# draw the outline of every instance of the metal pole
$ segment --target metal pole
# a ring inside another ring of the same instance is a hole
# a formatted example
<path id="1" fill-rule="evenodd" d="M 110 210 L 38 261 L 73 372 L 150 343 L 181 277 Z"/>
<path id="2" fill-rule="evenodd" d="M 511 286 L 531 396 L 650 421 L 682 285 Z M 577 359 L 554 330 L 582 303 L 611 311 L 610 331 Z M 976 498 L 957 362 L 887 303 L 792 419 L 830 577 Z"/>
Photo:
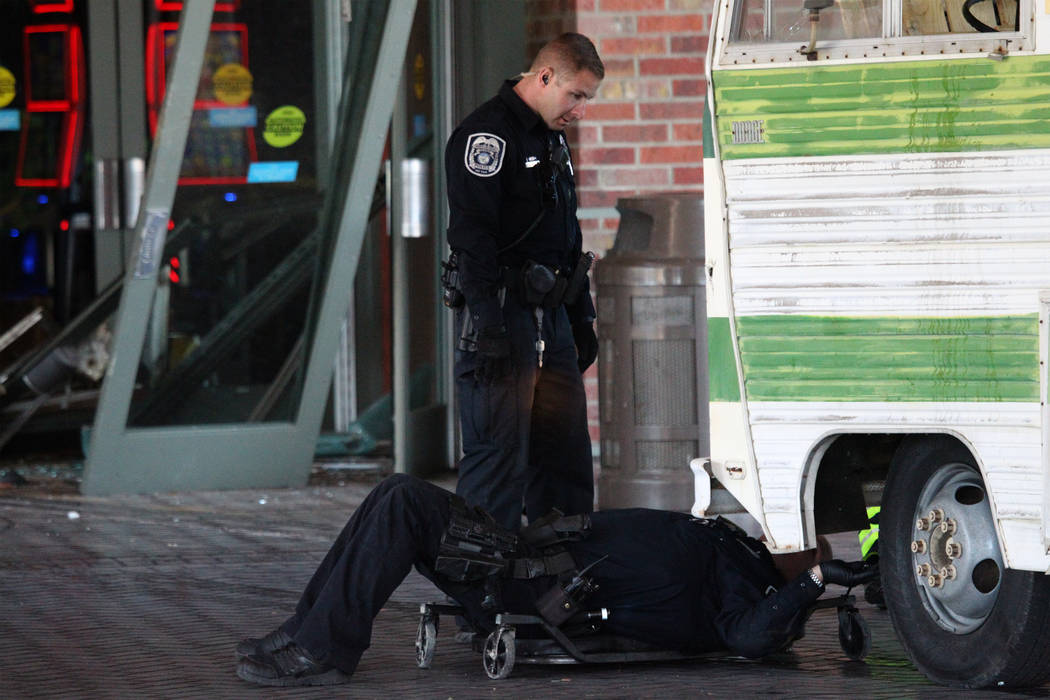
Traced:
<path id="1" fill-rule="evenodd" d="M 452 24 L 453 10 L 451 0 L 432 2 L 433 25 L 436 36 L 433 66 L 434 99 L 433 178 L 435 247 L 437 264 L 434 274 L 437 315 L 437 334 L 438 400 L 446 404 L 446 463 L 450 468 L 457 464 L 459 455 L 458 429 L 459 425 L 455 392 L 454 359 L 452 348 L 454 329 L 453 315 L 443 307 L 439 279 L 441 262 L 447 253 L 446 232 L 448 221 L 448 212 L 444 163 L 444 146 L 452 130 L 453 106 L 453 76 L 452 67 L 453 37 Z"/>
<path id="2" fill-rule="evenodd" d="M 409 406 L 409 349 L 410 339 L 409 316 L 407 244 L 403 235 L 404 181 L 402 169 L 406 154 L 406 132 L 407 126 L 405 93 L 402 88 L 404 72 L 402 68 L 395 99 L 391 123 L 389 183 L 392 284 L 393 340 L 392 344 L 393 388 L 393 433 L 394 471 L 401 473 L 408 471 L 408 434 L 407 425 Z"/>

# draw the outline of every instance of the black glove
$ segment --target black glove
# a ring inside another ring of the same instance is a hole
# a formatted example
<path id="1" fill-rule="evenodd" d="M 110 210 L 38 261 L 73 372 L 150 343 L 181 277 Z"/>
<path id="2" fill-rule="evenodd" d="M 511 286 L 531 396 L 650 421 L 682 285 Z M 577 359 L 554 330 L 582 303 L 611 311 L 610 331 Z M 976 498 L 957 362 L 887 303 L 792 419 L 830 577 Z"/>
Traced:
<path id="1" fill-rule="evenodd" d="M 475 381 L 484 384 L 488 384 L 509 372 L 511 365 L 511 349 L 509 336 L 505 326 L 489 326 L 479 331 L 477 341 L 477 352 L 475 372 Z"/>
<path id="2" fill-rule="evenodd" d="M 578 367 L 581 374 L 589 367 L 593 364 L 597 357 L 598 351 L 598 340 L 592 323 L 581 322 L 572 325 L 572 330 L 578 356 Z"/>
<path id="3" fill-rule="evenodd" d="M 821 562 L 819 565 L 824 584 L 831 583 L 849 587 L 869 582 L 878 576 L 878 562 L 864 561 L 845 562 L 837 559 Z"/>

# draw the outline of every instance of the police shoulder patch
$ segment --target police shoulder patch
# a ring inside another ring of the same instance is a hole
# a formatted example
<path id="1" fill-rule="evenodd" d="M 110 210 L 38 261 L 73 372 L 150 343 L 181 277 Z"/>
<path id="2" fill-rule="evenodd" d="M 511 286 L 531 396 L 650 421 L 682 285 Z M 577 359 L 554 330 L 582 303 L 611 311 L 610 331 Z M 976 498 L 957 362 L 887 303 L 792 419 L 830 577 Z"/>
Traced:
<path id="1" fill-rule="evenodd" d="M 480 177 L 489 177 L 498 173 L 501 168 L 506 147 L 506 143 L 502 138 L 490 133 L 475 133 L 468 136 L 465 153 L 465 165 L 468 171 Z"/>

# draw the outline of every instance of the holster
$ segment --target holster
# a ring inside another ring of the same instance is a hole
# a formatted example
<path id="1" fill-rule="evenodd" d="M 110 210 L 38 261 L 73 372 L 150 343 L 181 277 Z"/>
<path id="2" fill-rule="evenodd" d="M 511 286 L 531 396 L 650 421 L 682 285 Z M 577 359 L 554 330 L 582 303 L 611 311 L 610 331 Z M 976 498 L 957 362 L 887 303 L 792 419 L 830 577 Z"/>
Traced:
<path id="1" fill-rule="evenodd" d="M 504 268 L 501 275 L 503 284 L 525 305 L 553 309 L 563 305 L 574 305 L 583 289 L 584 281 L 594 259 L 594 253 L 582 253 L 571 273 L 568 277 L 559 269 L 528 260 L 519 268 Z"/>
<path id="2" fill-rule="evenodd" d="M 518 549 L 518 538 L 515 534 L 501 528 L 490 515 L 480 508 L 470 508 L 460 496 L 450 495 L 450 520 L 448 528 L 443 535 L 435 565 L 435 571 L 453 581 L 461 582 L 478 581 L 490 576 L 505 573 L 509 558 Z"/>
<path id="3" fill-rule="evenodd" d="M 536 603 L 537 611 L 543 619 L 555 626 L 559 626 L 581 610 L 582 595 L 578 601 L 563 586 L 555 586 L 539 597 Z"/>

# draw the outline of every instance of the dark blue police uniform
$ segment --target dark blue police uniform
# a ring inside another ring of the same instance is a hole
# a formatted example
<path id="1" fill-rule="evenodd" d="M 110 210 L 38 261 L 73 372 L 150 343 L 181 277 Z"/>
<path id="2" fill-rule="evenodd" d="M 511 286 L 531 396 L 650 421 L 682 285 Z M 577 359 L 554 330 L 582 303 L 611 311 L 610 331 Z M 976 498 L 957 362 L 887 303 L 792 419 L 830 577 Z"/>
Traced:
<path id="1" fill-rule="evenodd" d="M 565 545 L 579 567 L 594 564 L 590 571 L 598 588 L 586 601 L 586 606 L 610 610 L 602 629 L 665 648 L 691 652 L 723 650 L 753 658 L 776 652 L 797 637 L 805 621 L 807 610 L 825 589 L 805 572 L 788 582 L 780 576 L 763 544 L 714 522 L 678 513 L 641 509 L 594 512 L 587 537 Z M 455 582 L 437 572 L 436 562 L 451 518 L 449 492 L 412 476 L 396 475 L 383 480 L 354 512 L 307 586 L 293 614 L 279 629 L 320 662 L 352 674 L 370 642 L 373 620 L 413 566 L 463 605 L 472 622 L 484 632 L 494 628 L 494 615 L 504 609 L 536 614 L 536 600 L 558 582 L 554 575 L 529 579 L 497 578 L 502 609 L 491 608 L 484 603 L 489 594 L 484 581 Z"/>
<path id="2" fill-rule="evenodd" d="M 553 131 L 514 91 L 514 81 L 506 81 L 495 97 L 469 115 L 451 135 L 445 157 L 450 215 L 448 242 L 458 259 L 459 287 L 467 304 L 457 312 L 456 339 L 465 336 L 457 347 L 455 367 L 464 454 L 459 464 L 458 493 L 470 503 L 487 509 L 505 529 L 518 530 L 523 509 L 532 520 L 556 508 L 567 514 L 591 512 L 593 499 L 592 453 L 586 414 L 586 402 L 572 325 L 589 328 L 595 314 L 586 276 L 577 297 L 552 306 L 546 301 L 540 315 L 520 282 L 524 270 L 537 264 L 561 280 L 570 279 L 580 259 L 582 245 L 571 157 L 562 131 Z M 480 359 L 469 334 L 491 328 L 505 329 L 510 346 L 509 371 L 489 381 L 478 381 L 475 375 Z M 543 340 L 542 367 L 538 358 L 537 339 Z"/>

